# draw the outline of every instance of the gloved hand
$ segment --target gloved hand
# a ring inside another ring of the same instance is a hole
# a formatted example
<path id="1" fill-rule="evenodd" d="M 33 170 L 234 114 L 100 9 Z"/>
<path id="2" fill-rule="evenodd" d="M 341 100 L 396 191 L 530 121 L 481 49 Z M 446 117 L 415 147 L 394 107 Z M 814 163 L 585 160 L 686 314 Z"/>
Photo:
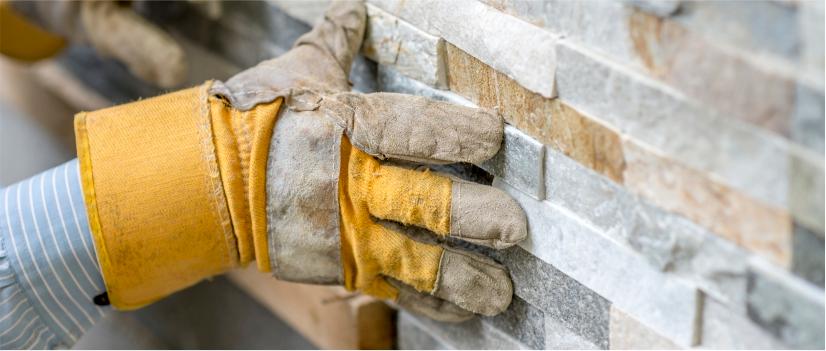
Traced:
<path id="1" fill-rule="evenodd" d="M 287 281 L 338 285 L 393 301 L 406 308 L 439 320 L 460 321 L 477 314 L 492 315 L 504 311 L 511 302 L 513 287 L 506 268 L 483 256 L 444 246 L 447 237 L 500 249 L 513 245 L 527 237 L 526 217 L 515 201 L 499 189 L 454 179 L 410 164 L 481 163 L 496 154 L 503 140 L 503 119 L 493 112 L 429 100 L 421 97 L 387 93 L 365 94 L 351 93 L 347 73 L 361 44 L 365 26 L 365 6 L 360 2 L 333 2 L 321 24 L 297 40 L 293 49 L 279 58 L 266 61 L 227 80 L 106 110 L 77 115 L 76 126 L 84 192 L 101 264 L 112 304 L 122 308 L 138 307 L 213 274 L 256 260 L 259 268 Z"/>
<path id="2" fill-rule="evenodd" d="M 162 87 L 172 87 L 179 84 L 185 79 L 187 67 L 184 51 L 170 35 L 141 17 L 132 10 L 130 3 L 111 0 L 100 1 L 14 1 L 8 4 L 13 11 L 39 27 L 70 42 L 86 42 L 103 55 L 110 56 L 124 63 L 133 74 L 142 79 Z M 19 49 L 9 54 L 25 60 L 33 60 L 43 58 L 38 52 L 31 53 Z M 31 37 L 21 38 L 25 41 L 32 41 Z M 33 43 L 21 43 L 26 46 L 32 47 Z M 15 38 L 7 37 L 6 40 L 13 42 Z"/>
<path id="3" fill-rule="evenodd" d="M 224 83 L 215 83 L 210 92 L 225 99 L 226 109 L 249 110 L 284 96 L 286 109 L 279 115 L 270 150 L 267 182 L 271 269 L 277 278 L 308 283 L 344 283 L 347 289 L 360 291 L 377 297 L 397 300 L 400 305 L 438 319 L 463 320 L 475 313 L 493 315 L 503 311 L 512 299 L 512 284 L 504 267 L 481 256 L 414 239 L 412 232 L 424 230 L 434 239 L 448 236 L 499 249 L 511 246 L 527 237 L 524 213 L 509 196 L 495 188 L 457 180 L 427 170 L 421 171 L 386 162 L 394 159 L 429 164 L 463 162 L 480 163 L 495 155 L 503 139 L 503 120 L 490 111 L 457 106 L 420 97 L 386 93 L 366 94 L 351 93 L 347 78 L 353 57 L 359 51 L 365 27 L 365 8 L 358 2 L 335 3 L 326 13 L 325 21 L 297 41 L 292 51 L 239 74 Z"/>

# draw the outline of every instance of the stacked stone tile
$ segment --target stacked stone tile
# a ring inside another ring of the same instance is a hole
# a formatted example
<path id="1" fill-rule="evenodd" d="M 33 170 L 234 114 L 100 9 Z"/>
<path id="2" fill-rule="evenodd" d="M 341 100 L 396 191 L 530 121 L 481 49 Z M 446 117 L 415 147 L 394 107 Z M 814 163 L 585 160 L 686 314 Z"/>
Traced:
<path id="1" fill-rule="evenodd" d="M 627 0 L 623 2 L 504 0 L 368 0 L 368 29 L 362 59 L 355 64 L 352 79 L 357 90 L 404 92 L 467 105 L 498 109 L 508 123 L 504 148 L 495 159 L 481 166 L 496 176 L 493 183 L 516 198 L 528 215 L 530 238 L 519 246 L 491 255 L 509 268 L 515 283 L 514 304 L 503 315 L 456 324 L 440 323 L 400 312 L 397 331 L 401 348 L 824 348 L 824 73 L 823 2 L 817 1 L 705 2 Z M 263 3 L 227 4 L 227 15 L 219 23 L 193 18 L 168 24 L 171 29 L 243 68 L 284 50 L 320 16 L 327 1 L 302 2 L 280 0 Z"/>

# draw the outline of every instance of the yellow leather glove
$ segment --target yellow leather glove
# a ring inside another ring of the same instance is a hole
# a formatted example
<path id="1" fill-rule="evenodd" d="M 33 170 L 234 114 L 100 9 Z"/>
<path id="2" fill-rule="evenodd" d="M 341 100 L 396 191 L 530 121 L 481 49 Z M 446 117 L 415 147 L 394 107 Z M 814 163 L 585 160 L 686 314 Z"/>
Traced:
<path id="1" fill-rule="evenodd" d="M 67 42 L 87 42 L 100 53 L 114 58 L 124 63 L 135 76 L 161 87 L 172 87 L 181 83 L 186 76 L 186 58 L 183 50 L 175 40 L 161 29 L 142 18 L 122 2 L 109 0 L 101 1 L 0 1 L 0 53 L 24 61 L 34 61 L 50 57 L 60 51 Z"/>
<path id="2" fill-rule="evenodd" d="M 414 96 L 387 93 L 365 94 L 349 93 L 348 71 L 364 35 L 365 9 L 361 2 L 334 2 L 328 10 L 324 21 L 298 40 L 292 50 L 277 59 L 266 61 L 228 80 L 101 111 L 81 114 L 75 119 L 84 190 L 101 266 L 113 306 L 121 308 L 136 308 L 210 276 L 255 260 L 260 270 L 271 270 L 278 279 L 309 283 L 336 284 L 395 302 L 404 307 L 440 320 L 460 321 L 477 314 L 495 315 L 511 304 L 513 286 L 505 268 L 486 257 L 444 246 L 447 236 L 499 249 L 510 247 L 526 237 L 525 215 L 510 197 L 498 189 L 454 179 L 409 163 L 441 164 L 459 162 L 481 163 L 496 154 L 503 140 L 503 119 L 489 111 L 458 106 Z"/>

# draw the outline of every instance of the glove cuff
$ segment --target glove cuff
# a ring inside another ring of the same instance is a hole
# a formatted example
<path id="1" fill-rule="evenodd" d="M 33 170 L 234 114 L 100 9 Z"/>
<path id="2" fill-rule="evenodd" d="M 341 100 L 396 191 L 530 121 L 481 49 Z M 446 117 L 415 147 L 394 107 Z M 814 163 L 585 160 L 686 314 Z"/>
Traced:
<path id="1" fill-rule="evenodd" d="M 89 220 L 101 269 L 111 303 L 118 309 L 139 308 L 209 277 L 250 262 L 260 253 L 261 266 L 267 269 L 266 228 L 264 189 L 268 143 L 281 100 L 238 116 L 219 99 L 210 99 L 208 92 L 211 82 L 202 86 L 132 103 L 92 112 L 77 114 L 75 124 L 82 181 Z"/>

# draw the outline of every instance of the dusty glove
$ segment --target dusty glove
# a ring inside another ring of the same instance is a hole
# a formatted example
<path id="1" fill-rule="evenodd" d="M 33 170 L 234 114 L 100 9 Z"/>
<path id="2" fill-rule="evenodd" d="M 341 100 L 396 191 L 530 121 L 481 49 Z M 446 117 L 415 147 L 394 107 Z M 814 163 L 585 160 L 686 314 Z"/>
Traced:
<path id="1" fill-rule="evenodd" d="M 401 306 L 437 319 L 459 321 L 477 314 L 494 315 L 510 305 L 513 287 L 506 268 L 483 256 L 443 246 L 444 239 L 450 237 L 499 249 L 511 246 L 526 237 L 526 218 L 517 204 L 502 191 L 412 167 L 409 163 L 443 164 L 457 162 L 480 163 L 496 154 L 503 140 L 503 120 L 495 113 L 399 94 L 351 94 L 347 74 L 364 35 L 365 9 L 361 2 L 336 2 L 328 9 L 324 21 L 302 37 L 288 53 L 243 72 L 228 80 L 118 107 L 77 115 L 76 126 L 85 198 L 101 266 L 112 303 L 119 308 L 136 308 L 207 277 L 256 260 L 259 270 L 270 271 L 279 279 L 308 283 L 344 284 L 345 288 L 396 301 Z"/>
<path id="2" fill-rule="evenodd" d="M 284 96 L 286 108 L 279 116 L 270 148 L 267 190 L 270 263 L 276 278 L 311 283 L 343 283 L 348 289 L 398 301 L 401 305 L 439 319 L 460 320 L 474 313 L 492 315 L 502 311 L 509 305 L 513 291 L 509 275 L 501 266 L 484 257 L 413 239 L 411 232 L 427 229 L 432 238 L 452 237 L 495 248 L 506 248 L 526 238 L 525 216 L 513 200 L 497 189 L 391 164 L 383 160 L 399 160 L 433 164 L 460 162 L 480 163 L 496 154 L 502 141 L 503 123 L 497 114 L 406 95 L 383 93 L 363 95 L 349 92 L 347 77 L 353 57 L 360 47 L 365 23 L 364 6 L 353 2 L 335 4 L 326 12 L 326 21 L 298 40 L 294 48 L 282 57 L 263 63 L 211 88 L 211 93 L 225 98 L 233 109 L 246 110 Z"/>
<path id="3" fill-rule="evenodd" d="M 13 1 L 3 5 L 3 11 L 9 18 L 14 17 L 16 22 L 24 18 L 34 25 L 20 24 L 28 28 L 37 27 L 46 31 L 46 35 L 35 29 L 28 30 L 29 36 L 21 36 L 20 49 L 15 49 L 4 53 L 23 60 L 31 61 L 47 57 L 55 53 L 62 45 L 60 38 L 74 42 L 86 42 L 103 55 L 110 56 L 124 63 L 133 74 L 142 79 L 162 87 L 170 87 L 180 84 L 185 77 L 187 68 L 184 51 L 170 35 L 141 17 L 128 5 L 114 1 Z M 5 38 L 10 44 L 16 44 L 14 37 Z M 44 39 L 38 41 L 30 35 L 36 35 Z M 49 33 L 56 34 L 59 38 L 49 38 Z M 45 46 L 48 50 L 38 47 Z"/>

